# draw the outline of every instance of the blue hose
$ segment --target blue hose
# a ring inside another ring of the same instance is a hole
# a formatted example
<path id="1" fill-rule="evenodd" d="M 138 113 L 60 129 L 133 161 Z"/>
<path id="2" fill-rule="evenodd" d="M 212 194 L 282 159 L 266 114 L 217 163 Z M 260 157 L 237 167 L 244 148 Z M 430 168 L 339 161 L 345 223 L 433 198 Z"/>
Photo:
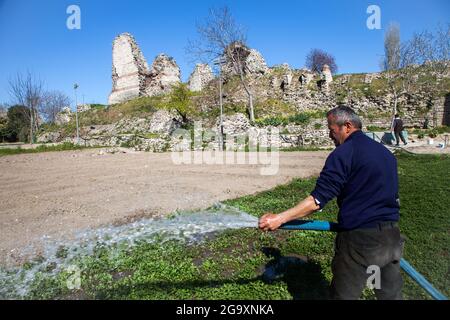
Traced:
<path id="1" fill-rule="evenodd" d="M 280 229 L 293 230 L 306 230 L 329 231 L 337 231 L 337 224 L 330 222 L 326 221 L 312 220 L 293 220 L 281 226 Z M 400 267 L 414 280 L 424 289 L 436 300 L 448 300 L 448 298 L 436 289 L 418 272 L 404 259 L 402 258 L 400 262 Z"/>
<path id="2" fill-rule="evenodd" d="M 435 299 L 438 300 L 447 300 L 449 299 L 436 289 L 419 273 L 404 259 L 402 258 L 400 262 L 400 265 L 403 270 L 412 278 L 423 288 Z"/>
<path id="3" fill-rule="evenodd" d="M 336 231 L 337 227 L 337 224 L 328 222 L 329 221 L 309 220 L 294 220 L 284 224 L 280 227 L 281 229 L 294 230 L 307 230 L 328 231 Z"/>

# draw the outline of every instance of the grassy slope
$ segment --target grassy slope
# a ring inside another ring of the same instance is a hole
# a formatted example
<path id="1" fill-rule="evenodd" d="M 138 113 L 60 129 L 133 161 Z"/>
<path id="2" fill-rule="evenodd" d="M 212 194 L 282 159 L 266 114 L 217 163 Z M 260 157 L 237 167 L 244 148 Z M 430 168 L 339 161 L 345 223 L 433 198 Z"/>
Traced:
<path id="1" fill-rule="evenodd" d="M 199 245 L 187 247 L 175 242 L 163 246 L 143 243 L 132 249 L 125 249 L 113 255 L 113 250 L 99 245 L 95 255 L 84 259 L 79 264 L 82 270 L 82 289 L 72 293 L 64 287 L 68 274 L 61 274 L 56 278 L 51 278 L 42 273 L 42 277 L 36 281 L 30 297 L 37 298 L 167 299 L 324 299 L 328 297 L 327 287 L 331 277 L 330 263 L 333 253 L 333 234 L 313 231 L 292 232 L 281 230 L 270 233 L 262 233 L 255 229 L 245 229 L 236 231 L 228 231 Z M 448 214 L 450 203 L 448 176 L 450 169 L 450 156 L 421 156 L 399 155 L 399 164 L 401 208 L 401 230 L 408 238 L 405 254 L 407 260 L 441 291 L 450 297 L 449 266 L 450 220 Z M 315 179 L 295 180 L 290 183 L 259 194 L 232 200 L 226 202 L 257 216 L 267 211 L 280 211 L 294 205 L 313 188 Z M 290 265 L 282 278 L 270 283 L 263 281 L 261 276 L 266 266 L 270 266 L 279 255 L 288 255 L 298 259 L 309 258 L 307 263 Z M 425 299 L 429 298 L 420 287 L 414 283 L 405 275 L 404 293 L 406 298 Z M 336 203 L 332 202 L 313 218 L 334 220 L 337 210 Z M 370 299 L 374 296 L 367 290 L 363 297 Z"/>
<path id="2" fill-rule="evenodd" d="M 68 144 L 67 142 L 59 145 L 51 145 L 49 146 L 45 145 L 41 145 L 33 149 L 12 148 L 0 148 L 0 157 L 2 156 L 19 154 L 28 153 L 34 153 L 45 152 L 58 151 L 75 150 L 79 150 L 89 148 L 93 148 L 91 147 L 86 147 L 69 143 Z"/>
<path id="3" fill-rule="evenodd" d="M 449 214 L 450 202 L 450 187 L 449 183 L 450 163 L 450 157 L 445 155 L 426 156 L 402 155 L 399 162 L 400 195 L 401 203 L 401 217 L 400 224 L 402 232 L 407 238 L 404 257 L 438 289 L 442 291 L 446 296 L 450 296 L 450 259 L 449 255 L 450 235 L 450 218 Z M 407 281 L 405 285 L 405 291 L 415 298 L 425 298 L 424 291 L 417 288 L 417 284 Z"/>

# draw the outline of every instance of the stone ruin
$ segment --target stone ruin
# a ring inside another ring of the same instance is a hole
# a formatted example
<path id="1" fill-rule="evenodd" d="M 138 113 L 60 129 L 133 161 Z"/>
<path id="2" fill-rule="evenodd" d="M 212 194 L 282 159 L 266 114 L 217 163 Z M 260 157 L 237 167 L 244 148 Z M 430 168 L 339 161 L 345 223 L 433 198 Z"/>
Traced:
<path id="1" fill-rule="evenodd" d="M 89 104 L 79 104 L 78 103 L 77 108 L 78 113 L 86 112 L 87 111 L 91 110 L 91 107 L 93 107 Z"/>
<path id="2" fill-rule="evenodd" d="M 113 83 L 112 90 L 107 103 L 113 104 L 128 100 L 140 96 L 145 90 L 145 78 L 148 71 L 148 66 L 146 61 L 133 36 L 128 33 L 123 33 L 116 37 L 113 43 L 112 60 L 112 77 Z"/>
<path id="3" fill-rule="evenodd" d="M 214 77 L 211 69 L 209 65 L 205 64 L 197 64 L 195 68 L 188 81 L 188 86 L 191 91 L 201 91 Z"/>
<path id="4" fill-rule="evenodd" d="M 300 86 L 304 87 L 308 85 L 313 79 L 314 78 L 314 74 L 308 69 L 301 69 L 301 74 L 298 80 L 300 84 Z"/>
<path id="5" fill-rule="evenodd" d="M 320 74 L 321 78 L 317 83 L 319 94 L 314 93 L 315 87 L 307 85 L 312 82 L 316 83 L 318 74 L 307 69 L 291 69 L 288 64 L 268 67 L 263 57 L 257 50 L 249 48 L 243 44 L 235 43 L 233 48 L 244 58 L 244 70 L 253 86 L 255 97 L 270 98 L 274 97 L 292 105 L 299 111 L 314 109 L 324 106 L 332 106 L 336 100 L 335 93 L 330 85 L 334 80 L 336 88 L 344 86 L 348 83 L 351 75 L 342 75 L 334 79 L 329 66 L 324 65 Z M 142 96 L 153 96 L 169 92 L 173 85 L 181 82 L 180 75 L 180 70 L 174 59 L 164 54 L 157 56 L 150 68 L 133 36 L 128 33 L 123 33 L 115 38 L 113 44 L 113 64 L 112 71 L 113 87 L 109 99 L 109 104 L 118 103 Z M 210 67 L 205 64 L 197 64 L 189 79 L 188 86 L 191 91 L 202 91 L 214 77 Z M 376 110 L 381 111 L 389 109 L 390 95 L 383 97 L 362 97 L 347 99 L 357 110 Z M 226 102 L 247 102 L 247 97 L 242 87 L 234 92 L 227 92 Z M 365 74 L 363 83 L 369 85 L 372 81 L 382 77 L 381 73 Z M 235 73 L 230 63 L 224 63 L 222 67 L 223 77 L 231 76 Z M 62 124 L 69 121 L 71 114 L 69 109 L 68 112 L 62 112 L 57 121 Z M 202 107 L 207 109 L 209 105 L 215 103 L 213 99 L 209 99 Z M 412 109 L 405 110 L 411 119 L 416 116 Z M 87 106 L 79 109 L 79 113 L 87 110 Z M 444 106 L 444 102 L 440 102 L 436 105 Z M 419 96 L 418 101 L 426 100 Z M 447 100 L 445 100 L 445 108 L 447 108 Z"/>
<path id="6" fill-rule="evenodd" d="M 263 57 L 257 50 L 248 48 L 248 47 L 240 43 L 234 43 L 229 46 L 232 46 L 232 54 L 241 57 L 243 62 L 243 66 L 244 73 L 249 74 L 256 76 L 258 75 L 262 75 L 268 72 L 269 70 Z M 232 75 L 237 74 L 233 67 L 232 62 L 226 62 L 222 67 L 222 73 L 226 75 Z"/>
<path id="7" fill-rule="evenodd" d="M 333 80 L 332 74 L 330 68 L 327 64 L 324 64 L 322 70 L 323 80 L 324 78 L 325 82 L 327 85 L 331 83 Z"/>
<path id="8" fill-rule="evenodd" d="M 63 107 L 61 111 L 56 114 L 55 119 L 55 123 L 58 125 L 63 125 L 68 123 L 69 122 L 70 122 L 72 115 L 73 114 L 70 108 L 71 107 Z"/>
<path id="9" fill-rule="evenodd" d="M 329 90 L 329 85 L 333 80 L 332 74 L 330 68 L 327 64 L 324 64 L 322 68 L 321 76 L 321 80 L 319 80 L 317 84 L 318 84 L 319 89 L 325 91 L 325 92 Z"/>
<path id="10" fill-rule="evenodd" d="M 156 57 L 151 67 L 149 67 L 136 41 L 132 35 L 128 33 L 122 33 L 115 38 L 113 42 L 112 65 L 112 90 L 109 96 L 108 104 L 115 104 L 129 100 L 141 96 L 153 96 L 168 93 L 174 85 L 181 82 L 180 73 L 180 69 L 174 59 L 165 54 L 161 54 Z M 270 71 L 262 55 L 256 50 L 239 43 L 232 43 L 233 49 L 243 57 L 244 72 L 249 75 L 256 76 L 263 75 Z M 214 77 L 211 68 L 205 64 L 197 64 L 188 81 L 188 86 L 191 91 L 201 91 Z M 231 63 L 225 63 L 222 67 L 222 71 L 225 77 L 236 74 Z"/>
<path id="11" fill-rule="evenodd" d="M 250 51 L 245 62 L 248 70 L 251 74 L 263 74 L 267 73 L 269 68 L 268 68 L 264 59 L 260 52 L 254 49 L 250 49 Z"/>
<path id="12" fill-rule="evenodd" d="M 128 33 L 122 33 L 114 39 L 113 45 L 112 62 L 112 78 L 113 82 L 112 91 L 108 100 L 108 104 L 114 104 L 129 100 L 141 96 L 152 96 L 168 92 L 173 85 L 180 82 L 180 70 L 174 59 L 164 54 L 157 56 L 150 70 L 142 53 L 133 36 Z"/>
<path id="13" fill-rule="evenodd" d="M 300 112 L 330 108 L 342 98 L 335 93 L 340 89 L 349 89 L 344 85 L 349 82 L 351 75 L 347 74 L 333 78 L 330 68 L 325 64 L 320 74 L 305 68 L 300 69 L 290 68 L 287 63 L 268 67 L 261 54 L 257 51 L 244 46 L 236 46 L 236 50 L 240 50 L 244 57 L 244 70 L 251 84 L 254 95 L 263 101 L 261 108 L 265 107 L 264 99 L 273 99 L 289 105 L 289 112 Z M 169 92 L 173 85 L 180 82 L 180 70 L 174 59 L 164 54 L 157 56 L 150 68 L 131 34 L 125 33 L 116 37 L 113 44 L 113 89 L 109 98 L 110 105 L 141 96 L 152 96 Z M 150 119 L 142 118 L 125 119 L 111 125 L 109 130 L 95 126 L 89 130 L 85 142 L 88 146 L 101 145 L 117 146 L 133 142 L 137 150 L 170 150 L 177 142 L 169 137 L 173 130 L 182 126 L 183 119 L 173 111 L 160 110 L 154 113 Z M 291 124 L 281 127 L 283 133 L 279 135 L 283 146 L 318 145 L 326 145 L 330 143 L 326 126 L 326 119 L 312 119 L 310 123 L 298 125 Z M 366 113 L 389 110 L 392 97 L 387 94 L 378 96 L 350 95 L 343 98 L 357 111 Z M 251 124 L 244 113 L 224 115 L 223 122 L 224 132 L 231 135 L 239 135 L 248 129 L 265 130 Z M 209 65 L 197 64 L 188 81 L 188 86 L 191 91 L 202 91 L 215 78 Z M 227 91 L 224 95 L 224 103 L 247 103 L 247 95 L 241 86 Z M 216 94 L 199 95 L 202 111 L 217 107 Z M 405 117 L 411 127 L 419 124 L 414 109 L 418 102 L 407 102 L 411 104 L 411 109 L 405 109 Z M 74 137 L 65 137 L 58 132 L 42 136 L 41 141 L 74 141 Z M 67 108 L 57 116 L 56 122 L 61 125 L 70 121 L 75 115 Z M 363 123 L 382 126 L 391 120 L 381 115 L 375 119 Z M 222 67 L 223 77 L 232 76 L 236 73 L 230 64 L 224 63 Z M 383 75 L 379 73 L 365 74 L 363 84 L 369 84 Z M 215 123 L 211 122 L 213 132 L 219 132 L 220 121 L 217 117 Z M 447 99 L 443 98 L 434 104 L 447 109 Z M 136 130 L 142 133 L 137 144 L 134 140 L 136 135 L 127 133 Z M 272 106 L 268 103 L 265 117 L 272 116 Z M 426 101 L 424 94 L 420 93 L 415 97 L 416 101 Z M 90 105 L 79 105 L 78 113 L 89 109 Z M 155 137 L 146 137 L 145 133 L 152 133 Z M 439 109 L 440 114 L 444 115 L 446 111 Z M 437 118 L 435 123 L 441 123 L 441 119 Z"/>
<path id="14" fill-rule="evenodd" d="M 152 67 L 146 78 L 145 83 L 145 94 L 149 96 L 153 96 L 169 92 L 173 85 L 181 82 L 180 76 L 181 72 L 175 60 L 165 54 L 159 54 L 155 59 L 152 65 Z"/>
<path id="15" fill-rule="evenodd" d="M 279 88 L 284 92 L 289 91 L 297 91 L 302 88 L 305 89 L 310 82 L 314 79 L 314 72 L 312 72 L 308 69 L 304 68 L 296 70 L 297 69 L 291 69 L 287 63 L 282 63 L 284 64 L 274 66 L 274 67 L 270 69 L 276 69 L 282 72 L 279 80 L 275 74 L 271 79 L 270 87 L 275 90 Z"/>
<path id="16" fill-rule="evenodd" d="M 379 79 L 383 76 L 379 73 L 367 73 L 364 78 L 364 83 L 367 84 L 371 84 L 374 79 Z"/>
<path id="17" fill-rule="evenodd" d="M 293 76 L 291 72 L 292 71 L 288 71 L 287 73 L 283 75 L 281 86 L 282 91 L 283 90 L 286 90 L 290 85 L 291 87 L 292 81 Z"/>

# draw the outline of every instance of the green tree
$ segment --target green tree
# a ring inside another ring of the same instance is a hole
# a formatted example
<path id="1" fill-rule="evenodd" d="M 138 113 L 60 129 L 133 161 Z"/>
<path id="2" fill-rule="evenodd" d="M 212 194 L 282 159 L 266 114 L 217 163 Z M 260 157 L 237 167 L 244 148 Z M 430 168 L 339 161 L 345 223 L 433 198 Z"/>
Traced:
<path id="1" fill-rule="evenodd" d="M 24 142 L 28 141 L 30 132 L 30 123 L 29 121 L 30 117 L 29 113 L 30 109 L 24 106 L 16 105 L 9 108 L 7 114 L 7 124 L 5 130 L 5 138 L 11 142 L 20 141 Z"/>
<path id="2" fill-rule="evenodd" d="M 6 117 L 0 117 L 0 142 L 5 142 L 5 140 L 8 140 L 8 131 L 7 129 L 8 121 Z"/>
<path id="3" fill-rule="evenodd" d="M 4 105 L 0 103 L 0 142 L 5 142 L 5 141 L 7 138 L 7 125 L 8 121 L 7 116 L 7 107 Z"/>
<path id="4" fill-rule="evenodd" d="M 194 105 L 191 98 L 193 94 L 188 88 L 186 84 L 180 83 L 175 85 L 170 93 L 170 97 L 169 106 L 177 111 L 182 118 L 184 123 L 188 123 L 188 116 L 194 112 Z"/>

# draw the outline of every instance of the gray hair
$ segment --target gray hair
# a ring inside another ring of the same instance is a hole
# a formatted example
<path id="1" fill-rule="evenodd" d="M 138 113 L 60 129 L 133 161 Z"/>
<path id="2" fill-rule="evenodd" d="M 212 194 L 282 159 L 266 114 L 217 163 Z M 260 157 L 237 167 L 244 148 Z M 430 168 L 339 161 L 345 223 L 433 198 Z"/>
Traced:
<path id="1" fill-rule="evenodd" d="M 354 110 L 349 107 L 344 105 L 340 105 L 340 106 L 334 108 L 327 112 L 326 117 L 333 116 L 335 120 L 335 124 L 339 126 L 341 126 L 348 122 L 352 123 L 355 128 L 362 129 L 362 124 L 361 120 Z"/>

